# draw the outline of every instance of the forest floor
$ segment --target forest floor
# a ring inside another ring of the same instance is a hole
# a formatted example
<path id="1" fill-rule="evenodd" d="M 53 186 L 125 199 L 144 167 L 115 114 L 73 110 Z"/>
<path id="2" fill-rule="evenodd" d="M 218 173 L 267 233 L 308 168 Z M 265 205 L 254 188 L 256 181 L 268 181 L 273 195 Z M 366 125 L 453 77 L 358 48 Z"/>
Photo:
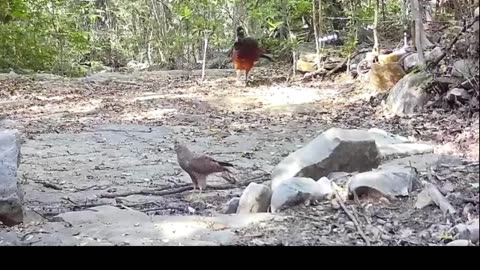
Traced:
<path id="1" fill-rule="evenodd" d="M 429 110 L 412 117 L 386 117 L 380 105 L 369 102 L 362 87 L 350 80 L 299 82 L 286 84 L 285 75 L 274 70 L 258 68 L 253 71 L 252 85 L 247 88 L 236 86 L 233 70 L 208 70 L 205 83 L 200 83 L 200 72 L 165 71 L 129 73 L 101 73 L 78 79 L 70 79 L 49 75 L 21 76 L 1 75 L 0 120 L 19 129 L 24 139 L 19 175 L 25 194 L 25 204 L 32 222 L 9 228 L 0 226 L 0 245 L 98 244 L 163 245 L 191 244 L 290 245 L 365 245 L 364 241 L 353 224 L 341 209 L 332 208 L 329 201 L 313 206 L 298 206 L 276 215 L 266 214 L 225 218 L 220 221 L 213 219 L 231 198 L 240 196 L 244 187 L 233 187 L 214 175 L 208 184 L 216 187 L 198 195 L 189 190 L 190 178 L 178 167 L 172 146 L 174 140 L 185 142 L 192 150 L 207 153 L 218 159 L 234 163 L 236 178 L 242 182 L 254 181 L 259 182 L 268 181 L 273 167 L 287 155 L 331 127 L 354 128 L 377 128 L 436 145 L 436 154 L 449 154 L 451 163 L 436 167 L 437 178 L 450 183 L 465 198 L 478 198 L 478 114 L 466 119 L 462 111 Z M 397 201 L 392 207 L 373 206 L 375 212 L 363 221 L 364 230 L 372 245 L 442 245 L 449 239 L 445 236 L 452 226 L 468 219 L 461 216 L 449 221 L 436 206 L 414 209 L 415 196 Z M 455 200 L 451 203 L 461 212 L 470 207 L 469 214 L 478 217 L 478 203 Z M 180 220 L 168 220 L 171 227 L 162 229 L 162 236 L 158 235 L 159 226 L 167 216 Z M 366 216 L 361 207 L 352 202 L 352 207 L 361 216 Z M 168 233 L 177 232 L 176 238 L 168 237 Z M 181 228 L 185 228 L 184 237 L 179 237 Z M 177 225 L 189 221 L 197 225 Z M 138 193 L 126 197 L 122 192 Z"/>

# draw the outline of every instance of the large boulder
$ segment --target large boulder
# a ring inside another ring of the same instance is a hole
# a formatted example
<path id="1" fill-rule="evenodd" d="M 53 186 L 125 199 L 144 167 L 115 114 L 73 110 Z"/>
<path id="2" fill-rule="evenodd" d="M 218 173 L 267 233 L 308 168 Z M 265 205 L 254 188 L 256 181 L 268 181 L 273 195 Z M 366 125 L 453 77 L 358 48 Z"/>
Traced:
<path id="1" fill-rule="evenodd" d="M 387 99 L 387 105 L 391 112 L 400 115 L 406 114 L 407 115 L 413 114 L 420 107 L 424 105 L 427 99 L 427 94 L 424 89 L 426 84 L 431 83 L 432 77 L 426 72 L 420 72 L 418 73 L 412 73 L 408 74 L 401 79 L 391 90 Z"/>
<path id="2" fill-rule="evenodd" d="M 20 163 L 20 140 L 19 133 L 15 130 L 0 130 L 0 221 L 9 227 L 23 222 L 23 192 L 17 178 L 17 170 Z"/>
<path id="3" fill-rule="evenodd" d="M 337 128 L 331 128 L 323 133 L 306 145 L 295 152 L 290 154 L 273 169 L 272 176 L 272 190 L 274 190 L 284 181 L 294 177 L 304 177 L 316 180 L 333 172 L 339 171 L 348 172 L 362 172 L 370 170 L 377 167 L 380 163 L 380 155 L 374 138 L 367 130 L 358 130 L 354 129 L 350 130 Z"/>

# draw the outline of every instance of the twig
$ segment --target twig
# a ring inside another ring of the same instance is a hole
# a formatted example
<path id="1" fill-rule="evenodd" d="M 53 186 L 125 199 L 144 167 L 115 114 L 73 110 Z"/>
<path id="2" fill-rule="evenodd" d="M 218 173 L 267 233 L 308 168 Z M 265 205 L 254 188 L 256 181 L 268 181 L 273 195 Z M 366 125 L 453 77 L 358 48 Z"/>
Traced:
<path id="1" fill-rule="evenodd" d="M 346 63 L 348 62 L 351 57 L 347 57 L 345 58 L 344 58 L 342 62 L 341 62 L 334 68 L 327 73 L 326 74 L 327 77 L 329 77 L 338 71 L 342 68 L 345 67 Z M 355 53 L 353 57 L 357 56 L 356 55 Z"/>
<path id="2" fill-rule="evenodd" d="M 120 204 L 116 206 L 118 207 L 132 211 L 136 212 L 134 211 L 137 211 L 123 204 Z"/>
<path id="3" fill-rule="evenodd" d="M 302 79 L 300 79 L 300 81 L 304 81 L 308 79 L 310 79 L 318 75 L 322 75 L 322 76 L 326 74 L 327 72 L 326 70 L 322 69 L 312 72 L 305 73 Z"/>
<path id="4" fill-rule="evenodd" d="M 310 216 L 299 214 L 296 216 L 303 218 L 311 220 L 316 222 L 323 223 L 325 222 L 321 220 Z"/>
<path id="5" fill-rule="evenodd" d="M 155 189 L 145 189 L 137 191 L 131 191 L 116 193 L 110 193 L 102 194 L 101 197 L 104 198 L 108 198 L 125 197 L 133 195 L 151 195 L 153 191 L 154 192 L 158 192 L 170 189 L 173 187 L 169 186 L 166 186 L 168 187 L 163 187 Z M 191 185 L 189 184 L 184 184 L 177 186 L 178 187 L 188 187 Z"/>
<path id="6" fill-rule="evenodd" d="M 371 246 L 370 242 L 360 226 L 358 221 L 352 213 L 348 210 L 341 197 L 339 193 L 336 189 L 337 188 L 333 188 L 338 199 L 339 204 L 347 215 L 355 225 L 357 229 L 357 230 L 365 242 L 367 246 Z M 337 184 L 333 183 L 331 184 L 335 185 Z"/>
<path id="7" fill-rule="evenodd" d="M 50 234 L 49 232 L 43 231 L 35 231 L 27 233 L 20 238 L 20 241 L 25 241 L 29 235 L 38 234 Z"/>
<path id="8" fill-rule="evenodd" d="M 141 210 L 141 212 L 150 212 L 166 210 L 178 210 L 183 212 L 187 212 L 189 211 L 183 208 L 177 207 L 156 207 L 158 208 L 154 208 Z"/>
<path id="9" fill-rule="evenodd" d="M 442 51 L 441 55 L 431 62 L 429 63 L 428 68 L 431 69 L 437 65 L 446 55 L 449 50 L 455 45 L 462 34 L 464 33 L 476 23 L 479 19 L 479 17 L 475 17 L 473 21 L 469 24 L 464 26 L 463 28 L 450 43 L 446 49 Z"/>
<path id="10" fill-rule="evenodd" d="M 151 190 L 146 189 L 144 190 L 134 191 L 119 193 L 109 193 L 100 195 L 103 198 L 109 198 L 124 197 L 134 195 L 149 195 L 162 196 L 180 193 L 188 191 L 193 190 L 193 186 L 190 184 L 185 184 L 180 187 L 175 188 L 167 187 L 159 188 L 161 189 Z M 207 185 L 207 189 L 218 190 L 223 190 L 246 186 L 252 182 L 260 182 L 258 181 L 248 181 L 251 180 L 256 180 L 264 176 L 257 177 L 259 176 L 250 179 L 246 181 L 240 182 L 239 181 L 237 185 L 227 184 L 211 186 L 212 185 Z"/>
<path id="11" fill-rule="evenodd" d="M 49 182 L 43 181 L 34 180 L 35 183 L 42 184 L 44 187 L 49 188 L 56 190 L 60 190 L 64 189 L 60 186 Z"/>
<path id="12" fill-rule="evenodd" d="M 456 197 L 459 199 L 465 202 L 479 204 L 479 199 L 478 197 L 470 198 L 465 197 L 461 196 L 460 197 Z"/>

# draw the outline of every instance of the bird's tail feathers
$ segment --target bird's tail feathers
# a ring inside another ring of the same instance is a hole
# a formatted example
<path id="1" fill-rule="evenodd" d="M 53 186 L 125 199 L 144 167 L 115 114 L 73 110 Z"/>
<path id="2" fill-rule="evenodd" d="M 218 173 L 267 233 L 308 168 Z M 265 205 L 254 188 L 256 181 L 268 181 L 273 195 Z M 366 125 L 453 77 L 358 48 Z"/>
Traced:
<path id="1" fill-rule="evenodd" d="M 228 182 L 235 185 L 237 182 L 233 175 L 232 175 L 230 171 L 227 170 L 226 172 L 222 173 L 222 178 L 224 179 Z"/>
<path id="2" fill-rule="evenodd" d="M 260 58 L 264 58 L 272 62 L 274 62 L 273 58 L 270 56 L 266 54 L 262 54 L 261 53 Z"/>

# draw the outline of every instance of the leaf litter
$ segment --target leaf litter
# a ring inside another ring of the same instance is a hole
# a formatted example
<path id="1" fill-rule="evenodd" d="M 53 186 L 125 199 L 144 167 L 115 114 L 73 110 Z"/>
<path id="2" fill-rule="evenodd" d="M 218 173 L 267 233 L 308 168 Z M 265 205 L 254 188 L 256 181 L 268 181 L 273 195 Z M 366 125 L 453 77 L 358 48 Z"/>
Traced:
<path id="1" fill-rule="evenodd" d="M 447 180 L 454 187 L 443 194 L 458 211 L 457 215 L 445 216 L 438 207 L 430 206 L 420 209 L 414 209 L 417 191 L 407 198 L 400 198 L 386 206 L 378 201 L 360 205 L 352 201 L 345 202 L 347 208 L 354 213 L 371 245 L 443 245 L 452 240 L 447 235 L 456 224 L 478 218 L 478 112 L 470 118 L 462 111 L 455 112 L 432 108 L 413 117 L 387 116 L 379 105 L 362 98 L 362 89 L 354 82 L 335 83 L 318 81 L 285 83 L 285 75 L 272 70 L 257 68 L 254 86 L 243 88 L 234 86 L 233 73 L 222 70 L 208 70 L 206 83 L 199 83 L 199 76 L 176 71 L 154 72 L 142 72 L 130 74 L 105 73 L 79 79 L 59 79 L 55 77 L 1 77 L 2 89 L 0 93 L 0 119 L 12 119 L 28 140 L 38 143 L 45 134 L 77 134 L 94 130 L 96 126 L 104 124 L 136 124 L 151 127 L 171 126 L 176 136 L 188 141 L 209 140 L 212 148 L 204 151 L 214 152 L 239 164 L 242 178 L 250 178 L 267 173 L 286 155 L 330 127 L 355 128 L 378 128 L 400 135 L 434 143 L 441 146 L 443 151 L 466 158 L 467 162 L 456 167 L 439 165 L 434 169 L 435 185 L 442 187 Z M 326 201 L 315 205 L 293 207 L 279 214 L 288 217 L 287 221 L 275 221 L 238 230 L 240 245 L 365 245 L 365 241 L 343 210 Z M 100 194 L 143 188 L 182 186 L 178 170 L 175 174 L 163 173 L 131 182 L 105 180 L 105 183 L 96 183 L 96 176 L 84 183 L 67 182 L 70 191 L 50 189 L 43 183 L 30 181 L 26 188 L 35 195 L 27 199 L 27 207 L 43 213 L 46 217 L 95 204 L 116 204 L 114 199 L 102 199 Z M 123 206 L 159 215 L 210 215 L 220 212 L 228 200 L 241 195 L 242 187 L 210 190 L 199 199 L 187 191 L 158 197 L 138 195 L 133 202 L 122 201 Z M 287 94 L 294 87 L 314 94 L 311 101 L 293 102 Z M 54 194 L 64 192 L 76 199 L 76 203 L 47 201 L 41 193 Z M 253 142 L 249 150 L 227 151 L 224 147 L 234 148 L 239 144 L 229 139 L 236 136 Z M 166 162 L 162 154 L 169 151 L 169 137 L 158 143 L 163 148 L 151 162 Z M 36 230 L 35 225 L 27 224 L 4 230 L 25 234 Z M 23 158 L 25 171 L 31 170 L 33 155 Z M 104 188 L 82 190 L 82 186 L 97 185 Z M 46 181 L 63 177 L 51 172 Z M 334 98 L 324 93 L 331 90 L 338 91 Z M 429 176 L 425 173 L 420 177 L 427 182 Z M 135 177 L 124 175 L 122 179 Z M 171 153 L 166 159 L 173 160 Z"/>

